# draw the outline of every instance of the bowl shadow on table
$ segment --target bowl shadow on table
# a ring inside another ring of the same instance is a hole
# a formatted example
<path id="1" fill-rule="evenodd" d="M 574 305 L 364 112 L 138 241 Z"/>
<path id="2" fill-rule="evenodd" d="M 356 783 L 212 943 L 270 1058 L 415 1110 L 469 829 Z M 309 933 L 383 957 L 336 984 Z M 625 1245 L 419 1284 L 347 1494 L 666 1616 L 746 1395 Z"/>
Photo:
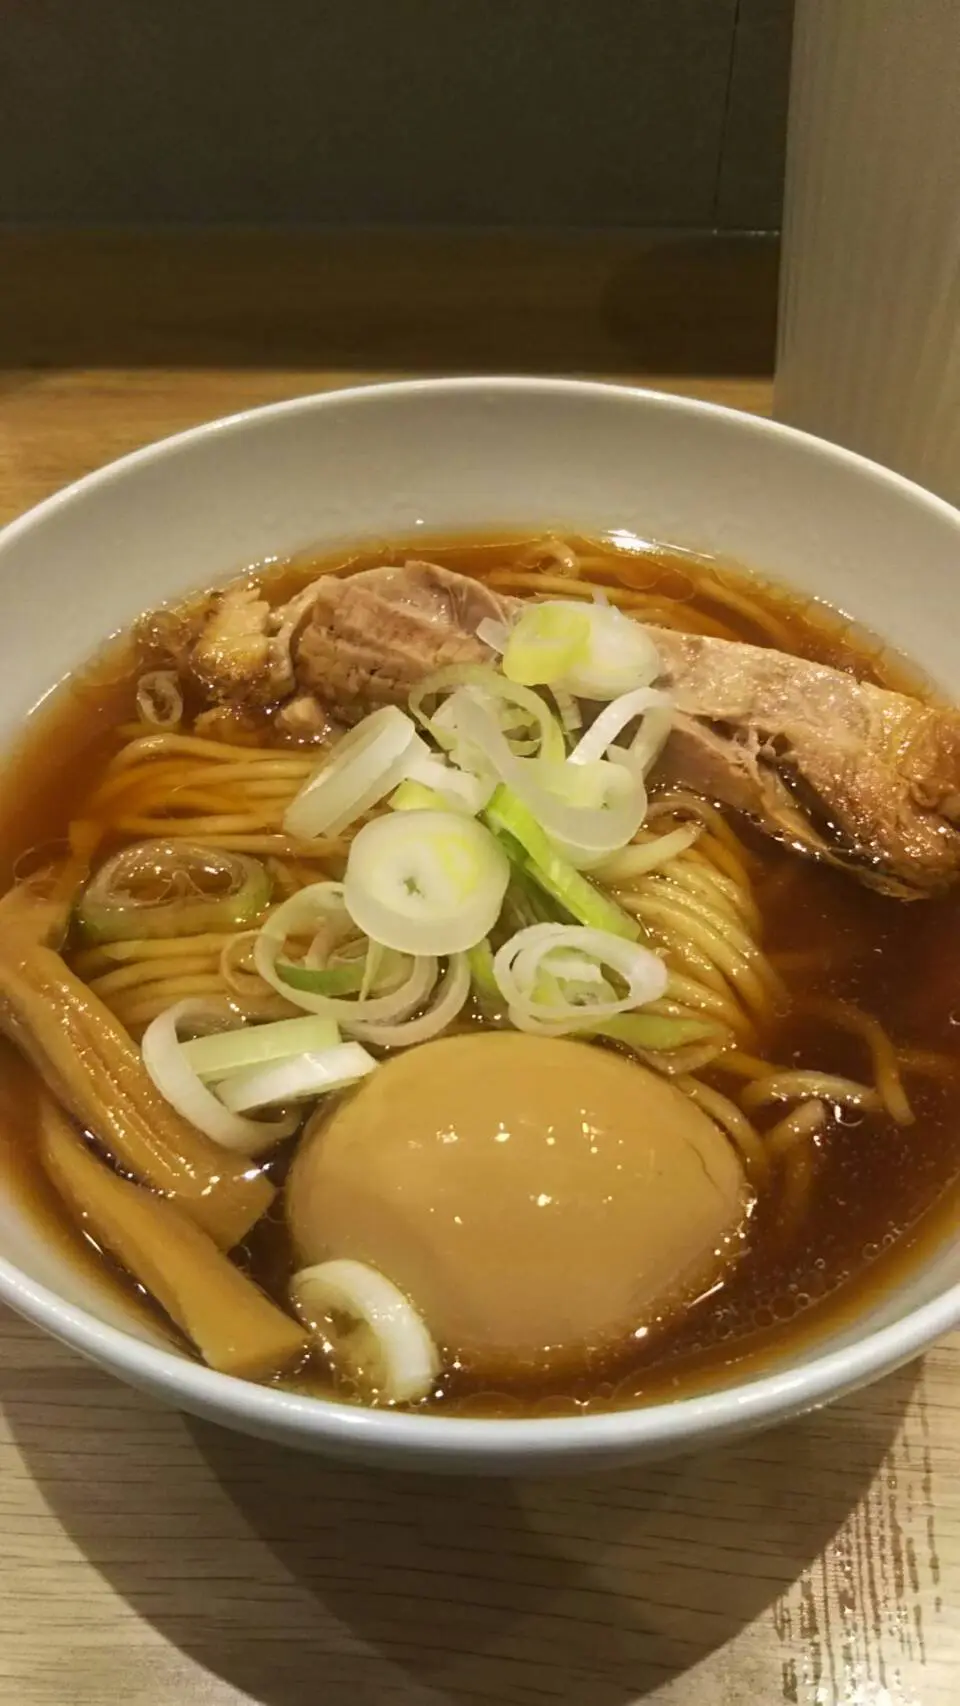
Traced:
<path id="1" fill-rule="evenodd" d="M 89 1457 L 50 1450 L 45 1406 L 19 1386 L 3 1407 L 30 1471 L 70 1537 L 118 1594 L 184 1655 L 262 1706 L 426 1705 L 439 1699 L 460 1706 L 494 1700 L 505 1706 L 541 1699 L 567 1706 L 623 1706 L 681 1677 L 776 1602 L 836 1533 L 877 1472 L 907 1406 L 919 1364 L 857 1398 L 768 1434 L 696 1457 L 576 1480 L 473 1481 L 364 1471 L 293 1453 L 163 1411 L 90 1370 L 79 1371 L 86 1427 L 108 1455 L 91 1481 Z"/>

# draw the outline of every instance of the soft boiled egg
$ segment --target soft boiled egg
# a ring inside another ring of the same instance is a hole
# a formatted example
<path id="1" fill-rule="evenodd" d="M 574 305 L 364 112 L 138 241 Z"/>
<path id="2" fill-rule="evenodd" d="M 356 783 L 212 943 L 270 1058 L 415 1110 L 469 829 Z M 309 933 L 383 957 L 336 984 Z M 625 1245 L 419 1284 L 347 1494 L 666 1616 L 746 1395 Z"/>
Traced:
<path id="1" fill-rule="evenodd" d="M 297 1254 L 303 1265 L 347 1257 L 377 1268 L 408 1296 L 441 1349 L 444 1361 L 491 1379 L 522 1372 L 578 1368 L 649 1334 L 720 1280 L 737 1252 L 751 1197 L 738 1157 L 722 1130 L 669 1082 L 624 1057 L 585 1042 L 490 1032 L 441 1039 L 392 1058 L 331 1113 L 316 1115 L 294 1162 L 287 1190 L 287 1215 Z"/>

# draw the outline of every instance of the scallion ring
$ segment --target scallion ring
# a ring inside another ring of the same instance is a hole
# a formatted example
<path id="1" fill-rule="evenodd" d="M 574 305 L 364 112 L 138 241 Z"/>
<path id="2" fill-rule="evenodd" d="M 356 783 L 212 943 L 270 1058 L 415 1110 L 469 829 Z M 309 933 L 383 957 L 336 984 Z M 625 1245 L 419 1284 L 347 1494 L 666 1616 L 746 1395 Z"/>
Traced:
<path id="1" fill-rule="evenodd" d="M 283 1106 L 314 1098 L 351 1085 L 376 1070 L 376 1062 L 358 1042 L 347 1042 L 320 1050 L 303 1053 L 291 1058 L 234 1072 L 218 1086 L 218 1093 L 225 1106 L 233 1112 L 241 1114 L 272 1106 Z"/>
<path id="2" fill-rule="evenodd" d="M 410 1402 L 426 1397 L 441 1368 L 435 1343 L 418 1312 L 398 1288 L 375 1268 L 351 1259 L 335 1259 L 299 1271 L 291 1282 L 291 1301 L 298 1317 L 330 1348 L 337 1363 L 371 1395 L 393 1402 Z M 348 1324 L 347 1332 L 337 1325 L 345 1319 Z"/>
<path id="3" fill-rule="evenodd" d="M 509 939 L 494 956 L 493 972 L 515 1027 L 536 1034 L 561 1035 L 589 1028 L 590 1023 L 632 1010 L 663 996 L 668 976 L 664 962 L 650 950 L 607 932 L 578 926 L 543 924 L 524 929 Z M 618 980 L 624 993 L 617 996 L 610 974 Z"/>
<path id="4" fill-rule="evenodd" d="M 287 833 L 306 839 L 340 833 L 375 806 L 403 780 L 413 759 L 427 759 L 429 751 L 410 718 L 395 706 L 386 706 L 371 714 L 345 735 L 286 809 L 282 826 Z"/>
<path id="5" fill-rule="evenodd" d="M 294 1114 L 268 1121 L 249 1119 L 229 1110 L 212 1090 L 205 1085 L 181 1046 L 178 1032 L 181 1026 L 203 1027 L 209 1021 L 211 1010 L 208 1004 L 198 1000 L 188 999 L 173 1004 L 149 1024 L 142 1038 L 141 1051 L 144 1067 L 159 1093 L 186 1120 L 223 1148 L 251 1156 L 263 1153 L 291 1134 L 297 1128 L 298 1116 Z"/>
<path id="6" fill-rule="evenodd" d="M 262 863 L 248 856 L 187 841 L 150 840 L 130 845 L 107 860 L 88 883 L 77 906 L 77 923 L 87 942 L 102 943 L 138 939 L 157 939 L 227 931 L 249 925 L 265 910 L 271 896 L 272 880 Z"/>
<path id="7" fill-rule="evenodd" d="M 449 811 L 396 812 L 370 821 L 356 835 L 350 849 L 344 881 L 344 902 L 353 920 L 367 936 L 389 948 L 415 955 L 447 955 L 467 950 L 489 933 L 498 917 L 509 878 L 509 861 L 490 831 L 474 819 Z"/>
<path id="8" fill-rule="evenodd" d="M 423 709 L 425 701 L 463 690 L 487 706 L 505 736 L 520 725 L 535 731 L 538 756 L 558 762 L 565 758 L 566 748 L 562 728 L 543 699 L 528 687 L 508 680 L 493 667 L 485 665 L 450 665 L 426 677 L 409 695 L 410 713 L 427 728 L 441 746 L 449 750 L 452 743 L 444 708 L 429 715 Z M 522 725 L 518 724 L 517 712 L 522 713 Z"/>
<path id="9" fill-rule="evenodd" d="M 353 1000 L 293 985 L 289 974 L 298 963 L 291 959 L 287 945 L 292 936 L 315 936 L 321 925 L 331 920 L 355 928 L 345 907 L 343 884 L 330 882 L 313 884 L 297 892 L 268 918 L 256 937 L 253 961 L 261 977 L 292 1003 L 309 1012 L 336 1019 L 348 1032 L 357 1019 L 397 1023 L 413 1015 L 429 997 L 438 976 L 436 956 L 424 955 L 409 958 L 401 981 L 386 993 L 371 995 L 360 994 Z M 299 961 L 299 971 L 318 970 Z M 373 822 L 396 821 L 393 816 Z"/>

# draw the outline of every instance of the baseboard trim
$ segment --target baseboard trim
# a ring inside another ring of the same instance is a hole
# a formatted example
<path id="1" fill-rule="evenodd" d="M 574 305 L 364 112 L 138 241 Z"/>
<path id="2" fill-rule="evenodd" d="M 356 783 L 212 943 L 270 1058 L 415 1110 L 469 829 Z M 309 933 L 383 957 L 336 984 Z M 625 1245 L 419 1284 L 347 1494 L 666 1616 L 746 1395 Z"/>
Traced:
<path id="1" fill-rule="evenodd" d="M 775 334 L 778 243 L 771 234 L 364 231 L 8 231 L 0 233 L 0 364 L 6 367 L 265 366 L 480 371 L 766 374 L 772 370 Z"/>

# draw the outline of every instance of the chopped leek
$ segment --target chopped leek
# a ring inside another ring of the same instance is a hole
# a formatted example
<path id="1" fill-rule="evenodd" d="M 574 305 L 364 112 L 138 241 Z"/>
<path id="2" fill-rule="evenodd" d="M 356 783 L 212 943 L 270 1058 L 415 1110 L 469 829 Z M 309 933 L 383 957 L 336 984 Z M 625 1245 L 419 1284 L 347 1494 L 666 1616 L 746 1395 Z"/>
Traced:
<path id="1" fill-rule="evenodd" d="M 639 939 L 643 933 L 640 925 L 557 852 L 533 815 L 508 788 L 500 786 L 482 816 L 490 828 L 503 838 L 503 844 L 508 854 L 515 858 L 514 849 L 519 846 L 523 855 L 522 869 L 572 917 L 585 925 L 633 940 Z"/>
<path id="2" fill-rule="evenodd" d="M 619 1042 L 636 1051 L 669 1052 L 723 1034 L 721 1028 L 714 1022 L 707 1020 L 679 1018 L 647 1013 L 626 1013 L 613 1016 L 601 1023 L 589 1027 L 590 1033 L 604 1036 Z"/>
<path id="3" fill-rule="evenodd" d="M 351 1027 L 354 1035 L 362 1040 L 387 1048 L 406 1048 L 429 1040 L 441 1034 L 457 1017 L 469 996 L 471 981 L 466 953 L 454 953 L 449 956 L 442 981 L 434 992 L 433 1004 L 423 1013 L 395 1024 L 363 1021 L 355 1022 Z"/>
<path id="4" fill-rule="evenodd" d="M 318 1017 L 307 1017 L 249 1026 L 190 1039 L 181 1044 L 181 1051 L 199 1078 L 208 1084 L 234 1071 L 262 1066 L 307 1052 L 315 1052 L 335 1046 L 341 1040 L 335 1021 Z"/>
<path id="5" fill-rule="evenodd" d="M 435 789 L 415 780 L 404 781 L 390 798 L 388 803 L 393 810 L 400 811 L 443 810 L 458 809 L 453 802 Z"/>
<path id="6" fill-rule="evenodd" d="M 358 1042 L 349 1042 L 233 1073 L 218 1085 L 218 1095 L 226 1107 L 235 1113 L 241 1114 L 273 1106 L 285 1106 L 344 1088 L 375 1071 L 377 1063 Z"/>
<path id="7" fill-rule="evenodd" d="M 448 955 L 466 950 L 488 934 L 498 918 L 509 876 L 509 861 L 491 832 L 471 817 L 452 811 L 421 811 L 390 814 L 373 820 L 360 829 L 351 846 L 344 881 L 344 903 L 355 924 L 373 941 L 408 954 Z"/>
<path id="8" fill-rule="evenodd" d="M 483 778 L 448 762 L 444 757 L 416 757 L 408 766 L 407 773 L 409 780 L 437 793 L 443 809 L 458 809 L 474 816 L 488 801 L 495 785 L 494 778 Z"/>
<path id="9" fill-rule="evenodd" d="M 427 759 L 429 752 L 410 718 L 395 706 L 387 706 L 369 715 L 345 736 L 290 803 L 283 816 L 283 829 L 288 833 L 305 839 L 340 833 L 388 795 L 406 775 L 410 764 L 417 759 Z"/>
<path id="10" fill-rule="evenodd" d="M 654 643 L 643 627 L 612 605 L 551 599 L 524 610 L 516 621 L 505 645 L 503 667 L 508 676 L 517 668 L 522 672 L 513 678 L 532 684 L 543 683 L 581 698 L 608 701 L 637 688 L 649 686 L 661 671 L 661 662 Z"/>
<path id="11" fill-rule="evenodd" d="M 143 1065 L 157 1090 L 182 1117 L 223 1148 L 252 1156 L 265 1152 L 294 1131 L 298 1122 L 296 1116 L 283 1115 L 271 1120 L 255 1120 L 241 1116 L 226 1107 L 217 1095 L 205 1085 L 181 1046 L 178 1031 L 181 1026 L 204 1027 L 212 1015 L 209 1003 L 186 998 L 166 1009 L 148 1025 L 141 1042 Z"/>
<path id="12" fill-rule="evenodd" d="M 498 1004 L 502 1002 L 501 993 L 493 972 L 493 955 L 489 941 L 485 938 L 468 951 L 467 957 L 473 986 L 476 993 L 484 1002 Z"/>
<path id="13" fill-rule="evenodd" d="M 579 741 L 570 756 L 570 764 L 578 766 L 587 766 L 601 759 L 629 723 L 641 717 L 640 727 L 626 750 L 632 767 L 644 775 L 658 756 L 670 733 L 674 712 L 673 700 L 664 692 L 648 687 L 642 687 L 621 695 L 606 706 Z"/>
<path id="14" fill-rule="evenodd" d="M 137 688 L 136 701 L 140 720 L 156 729 L 171 730 L 177 729 L 183 719 L 184 705 L 183 695 L 177 672 L 173 670 L 148 671 L 140 677 Z"/>
<path id="15" fill-rule="evenodd" d="M 432 735 L 439 745 L 448 751 L 455 745 L 456 737 L 447 720 L 447 704 L 429 715 L 423 710 L 424 702 L 429 699 L 464 693 L 490 711 L 496 728 L 506 736 L 519 725 L 533 732 L 540 758 L 561 763 L 566 753 L 563 729 L 543 699 L 529 688 L 519 683 L 508 681 L 499 671 L 488 665 L 449 665 L 424 678 L 410 694 L 409 705 L 411 713 Z"/>
<path id="16" fill-rule="evenodd" d="M 647 948 L 606 931 L 574 925 L 540 924 L 512 935 L 494 955 L 493 972 L 513 1024 L 520 1030 L 543 1035 L 562 1035 L 579 1031 L 662 997 L 666 988 L 668 974 L 663 960 Z"/>
<path id="17" fill-rule="evenodd" d="M 439 757 L 430 757 L 410 763 L 407 778 L 390 798 L 389 803 L 394 810 L 455 810 L 474 817 L 488 801 L 496 784 L 494 778 L 482 778 Z"/>
<path id="18" fill-rule="evenodd" d="M 348 1033 L 359 1020 L 395 1024 L 408 1018 L 424 1004 L 436 984 L 438 969 L 436 957 L 425 955 L 403 958 L 398 968 L 389 962 L 390 988 L 381 990 L 382 963 L 376 973 L 377 992 L 369 995 L 362 982 L 357 997 L 339 997 L 290 983 L 290 969 L 324 969 L 315 952 L 317 940 L 327 933 L 342 944 L 347 935 L 356 936 L 356 928 L 345 907 L 343 884 L 321 881 L 297 892 L 273 912 L 259 931 L 254 946 L 254 962 L 261 977 L 288 1000 L 304 1010 L 337 1020 Z M 296 962 L 290 957 L 289 939 L 314 936 L 314 945 L 306 958 Z"/>
<path id="19" fill-rule="evenodd" d="M 490 708 L 462 690 L 454 695 L 444 709 L 459 740 L 457 755 L 462 762 L 492 772 L 530 812 L 560 854 L 581 870 L 598 863 L 631 841 L 646 816 L 647 802 L 642 775 L 632 767 L 626 752 L 588 768 L 587 789 L 595 789 L 602 801 L 601 805 L 568 804 L 568 790 L 582 785 L 575 766 L 566 758 L 557 763 L 551 758 L 520 759 L 513 753 Z"/>
<path id="20" fill-rule="evenodd" d="M 77 906 L 77 922 L 87 942 L 104 943 L 138 939 L 161 939 L 237 929 L 253 923 L 265 909 L 271 896 L 272 879 L 262 864 L 248 856 L 190 842 L 153 840 L 132 844 L 106 861 L 89 882 Z"/>
<path id="21" fill-rule="evenodd" d="M 291 1301 L 297 1315 L 332 1353 L 335 1367 L 370 1394 L 390 1402 L 411 1402 L 427 1396 L 441 1369 L 438 1350 L 422 1318 L 402 1292 L 377 1270 L 353 1259 L 338 1258 L 299 1271 L 291 1283 Z"/>
<path id="22" fill-rule="evenodd" d="M 572 668 L 587 656 L 590 640 L 590 624 L 588 610 L 571 602 L 548 601 L 527 606 L 509 631 L 502 661 L 503 672 L 507 679 L 525 685 L 549 684 L 565 677 Z"/>
<path id="23" fill-rule="evenodd" d="M 359 993 L 364 983 L 364 961 L 320 967 L 291 962 L 278 961 L 276 969 L 283 982 L 292 988 L 328 996 L 344 996 Z"/>

